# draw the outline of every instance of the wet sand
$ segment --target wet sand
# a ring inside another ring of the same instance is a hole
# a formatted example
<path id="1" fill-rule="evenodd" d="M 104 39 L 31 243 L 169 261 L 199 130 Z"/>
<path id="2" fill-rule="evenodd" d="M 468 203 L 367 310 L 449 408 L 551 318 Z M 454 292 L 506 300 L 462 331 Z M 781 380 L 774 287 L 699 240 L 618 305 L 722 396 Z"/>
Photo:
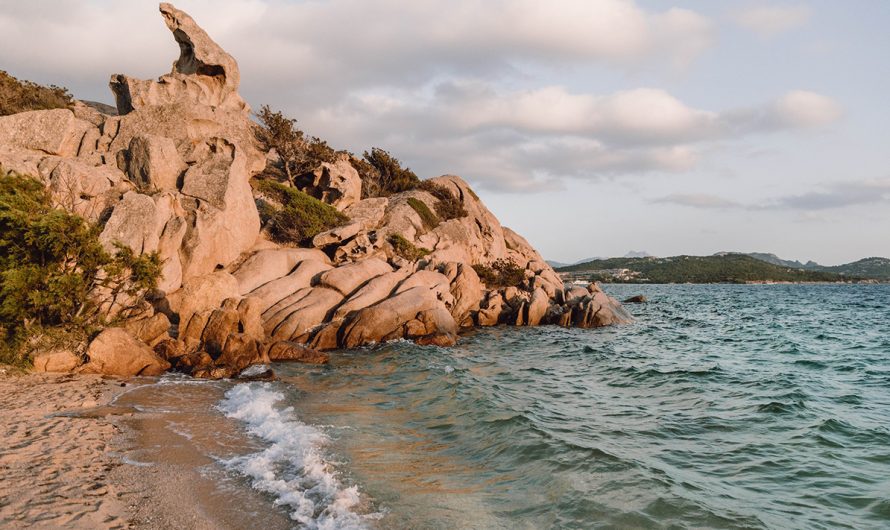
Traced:
<path id="1" fill-rule="evenodd" d="M 250 489 L 243 478 L 229 473 L 218 460 L 251 450 L 250 443 L 232 422 L 209 410 L 223 391 L 208 385 L 159 386 L 151 377 L 125 380 L 82 375 L 20 374 L 10 375 L 0 370 L 0 424 L 4 442 L 0 450 L 0 528 L 166 529 L 171 528 L 215 529 L 250 528 L 260 522 L 263 528 L 290 528 L 294 524 L 283 509 L 273 505 L 270 499 Z"/>

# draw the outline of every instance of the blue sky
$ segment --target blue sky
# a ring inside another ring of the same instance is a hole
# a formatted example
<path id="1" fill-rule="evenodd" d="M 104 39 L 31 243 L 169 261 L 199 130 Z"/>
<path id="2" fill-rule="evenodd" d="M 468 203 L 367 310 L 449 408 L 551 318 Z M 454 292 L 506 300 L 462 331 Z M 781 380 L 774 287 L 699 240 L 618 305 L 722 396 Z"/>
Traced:
<path id="1" fill-rule="evenodd" d="M 468 179 L 502 222 L 523 234 L 548 258 L 564 261 L 643 250 L 657 255 L 706 254 L 727 250 L 774 252 L 782 257 L 835 264 L 873 255 L 890 256 L 890 59 L 890 2 L 808 2 L 564 0 L 551 2 L 443 0 L 416 2 L 345 0 L 322 2 L 199 0 L 177 2 L 238 60 L 242 71 L 242 94 L 255 107 L 266 102 L 296 117 L 304 129 L 356 153 L 375 145 L 388 149 L 424 177 L 454 172 Z M 113 72 L 151 78 L 168 71 L 178 52 L 152 2 L 55 1 L 25 2 L 0 0 L 0 66 L 18 77 L 66 85 L 79 97 L 110 102 L 107 78 Z"/>

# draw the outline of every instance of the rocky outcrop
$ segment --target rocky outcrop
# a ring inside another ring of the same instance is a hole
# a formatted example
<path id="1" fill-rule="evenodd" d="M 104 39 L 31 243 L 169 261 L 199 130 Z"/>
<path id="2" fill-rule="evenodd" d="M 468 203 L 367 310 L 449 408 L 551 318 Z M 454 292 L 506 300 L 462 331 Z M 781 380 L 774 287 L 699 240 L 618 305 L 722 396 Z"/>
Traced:
<path id="1" fill-rule="evenodd" d="M 593 285 L 565 287 L 561 279 L 526 240 L 499 222 L 462 178 L 448 174 L 431 180 L 432 185 L 380 198 L 361 198 L 362 181 L 345 154 L 295 179 L 299 189 L 341 210 L 350 222 L 314 236 L 311 248 L 285 248 L 264 239 L 249 178 L 264 169 L 268 155 L 259 150 L 248 107 L 238 93 L 240 74 L 236 61 L 213 41 L 188 15 L 168 4 L 160 4 L 161 13 L 181 51 L 170 72 L 153 81 L 114 74 L 110 83 L 118 113 L 101 113 L 95 105 L 24 113 L 0 118 L 0 163 L 7 169 L 40 177 L 58 205 L 102 224 L 101 242 L 110 250 L 123 244 L 137 253 L 157 252 L 164 265 L 158 293 L 152 295 L 155 312 L 100 334 L 90 346 L 84 370 L 121 375 L 153 375 L 170 367 L 200 377 L 230 377 L 251 365 L 280 360 L 326 363 L 324 350 L 353 347 L 399 339 L 443 346 L 454 344 L 462 328 L 503 324 L 595 327 L 631 321 L 624 308 Z M 476 268 L 509 261 L 518 271 L 506 284 L 486 285 Z M 466 215 L 442 220 L 435 213 L 441 200 L 449 194 Z M 41 360 L 41 368 L 66 366 L 71 360 L 60 356 Z"/>
<path id="2" fill-rule="evenodd" d="M 156 355 L 154 351 L 143 342 L 138 340 L 125 330 L 121 328 L 108 328 L 100 333 L 90 344 L 87 353 L 89 362 L 82 367 L 82 371 L 86 373 L 97 373 L 122 376 L 154 376 L 159 375 L 168 370 L 171 366 L 168 362 Z"/>

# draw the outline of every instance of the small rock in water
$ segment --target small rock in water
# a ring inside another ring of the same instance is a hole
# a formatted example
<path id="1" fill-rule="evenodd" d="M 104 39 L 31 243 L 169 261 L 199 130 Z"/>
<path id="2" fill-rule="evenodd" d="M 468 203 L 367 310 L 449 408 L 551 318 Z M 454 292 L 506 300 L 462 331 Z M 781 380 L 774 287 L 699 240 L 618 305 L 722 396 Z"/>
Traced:
<path id="1" fill-rule="evenodd" d="M 273 370 L 268 365 L 258 364 L 249 367 L 239 374 L 238 379 L 247 381 L 270 380 L 274 380 L 275 376 Z"/>
<path id="2" fill-rule="evenodd" d="M 643 295 L 635 295 L 623 301 L 623 303 L 645 303 L 649 300 Z"/>

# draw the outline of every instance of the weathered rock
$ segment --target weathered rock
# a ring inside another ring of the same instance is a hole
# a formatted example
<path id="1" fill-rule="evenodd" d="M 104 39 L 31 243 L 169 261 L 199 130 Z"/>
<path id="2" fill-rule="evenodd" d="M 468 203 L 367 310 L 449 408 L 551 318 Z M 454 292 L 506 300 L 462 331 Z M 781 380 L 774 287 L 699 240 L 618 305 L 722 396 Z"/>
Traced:
<path id="1" fill-rule="evenodd" d="M 160 230 L 158 230 L 156 217 L 157 211 L 154 200 L 148 196 L 132 191 L 125 194 L 122 201 L 116 205 L 100 236 L 100 240 L 109 252 L 114 250 L 114 243 L 119 243 L 129 247 L 137 254 L 152 252 L 157 250 L 160 238 Z"/>
<path id="2" fill-rule="evenodd" d="M 162 359 L 148 346 L 135 338 L 122 328 L 108 328 L 103 331 L 90 343 L 87 353 L 89 361 L 83 368 L 83 372 L 123 376 L 154 376 L 162 374 L 170 368 L 170 363 Z"/>
<path id="3" fill-rule="evenodd" d="M 183 356 L 187 354 L 184 342 L 168 338 L 160 341 L 153 347 L 153 351 L 161 358 L 173 364 L 175 359 Z"/>
<path id="4" fill-rule="evenodd" d="M 340 319 L 345 317 L 351 312 L 366 308 L 383 300 L 391 295 L 396 286 L 406 279 L 410 271 L 401 268 L 400 270 L 383 274 L 372 279 L 359 289 L 342 304 L 337 308 L 332 319 Z"/>
<path id="5" fill-rule="evenodd" d="M 180 323 L 188 323 L 192 315 L 197 312 L 218 308 L 225 299 L 239 296 L 238 282 L 232 275 L 224 271 L 217 271 L 207 275 L 190 279 L 186 281 L 181 289 L 172 295 L 167 296 L 172 310 L 180 315 Z"/>
<path id="6" fill-rule="evenodd" d="M 177 191 L 179 177 L 186 170 L 187 166 L 178 153 L 175 144 L 172 139 L 154 135 L 136 136 L 132 139 L 126 152 L 126 171 L 129 178 L 141 191 Z"/>
<path id="7" fill-rule="evenodd" d="M 152 347 L 164 340 L 169 339 L 170 322 L 166 315 L 162 313 L 156 313 L 150 317 L 127 322 L 123 327 L 127 331 L 136 338 L 141 341 Z"/>
<path id="8" fill-rule="evenodd" d="M 144 107 L 162 105 L 185 100 L 199 104 L 231 110 L 247 112 L 248 108 L 237 92 L 240 81 L 240 74 L 236 61 L 213 41 L 194 21 L 190 16 L 167 3 L 162 3 L 159 10 L 180 47 L 180 58 L 174 63 L 172 73 L 163 76 L 157 81 L 143 81 L 120 75 L 112 76 L 111 87 L 115 95 L 118 111 L 122 115 Z"/>
<path id="9" fill-rule="evenodd" d="M 294 248 L 278 248 L 276 249 L 262 250 L 252 255 L 239 266 L 233 275 L 238 282 L 240 294 L 246 294 L 271 281 L 284 277 L 293 271 L 299 263 L 309 260 L 324 264 L 330 264 L 330 259 L 321 251 L 316 249 Z"/>
<path id="10" fill-rule="evenodd" d="M 365 283 L 373 278 L 392 271 L 392 267 L 382 260 L 375 258 L 369 258 L 361 261 L 347 264 L 322 273 L 318 278 L 317 285 L 335 290 L 343 296 L 348 296 Z"/>
<path id="11" fill-rule="evenodd" d="M 314 170 L 297 178 L 298 187 L 307 193 L 333 206 L 341 211 L 361 200 L 362 181 L 358 173 L 349 161 L 348 156 L 338 158 L 333 162 L 323 162 Z"/>
<path id="12" fill-rule="evenodd" d="M 233 373 L 239 373 L 249 366 L 256 364 L 267 364 L 270 362 L 269 358 L 261 347 L 257 340 L 243 333 L 235 333 L 228 336 L 224 347 L 222 353 L 213 363 L 217 366 L 225 366 L 232 369 Z"/>
<path id="13" fill-rule="evenodd" d="M 621 303 L 645 303 L 649 300 L 643 295 L 636 295 L 626 299 Z"/>
<path id="14" fill-rule="evenodd" d="M 38 372 L 54 372 L 58 373 L 71 372 L 82 363 L 81 357 L 70 351 L 65 349 L 52 350 L 36 354 L 33 359 L 33 371 Z"/>
<path id="15" fill-rule="evenodd" d="M 550 305 L 550 298 L 544 290 L 539 288 L 533 292 L 528 308 L 526 325 L 531 326 L 536 326 L 540 325 Z"/>
<path id="16" fill-rule="evenodd" d="M 302 289 L 309 287 L 314 279 L 320 274 L 331 269 L 331 266 L 324 262 L 312 259 L 308 259 L 300 262 L 292 272 L 283 277 L 267 282 L 249 293 L 250 297 L 257 298 L 261 314 L 265 312 L 271 307 L 285 298 Z"/>
<path id="17" fill-rule="evenodd" d="M 483 297 L 484 287 L 478 276 L 471 266 L 461 263 L 449 262 L 441 267 L 442 272 L 451 280 L 450 291 L 454 299 L 454 303 L 451 309 L 452 316 L 461 327 L 469 327 L 473 325 L 473 316 L 479 309 Z"/>
<path id="18" fill-rule="evenodd" d="M 271 344 L 268 349 L 268 358 L 273 362 L 280 362 L 289 361 L 306 363 L 311 364 L 327 364 L 329 361 L 329 355 L 297 343 L 289 341 L 278 341 Z"/>
<path id="19" fill-rule="evenodd" d="M 503 298 L 499 292 L 495 291 L 490 291 L 482 303 L 479 311 L 476 317 L 476 323 L 480 326 L 493 326 L 498 324 L 501 316 L 504 311 L 504 303 Z"/>
<path id="20" fill-rule="evenodd" d="M 360 223 L 352 223 L 317 234 L 312 240 L 313 247 L 322 248 L 332 245 L 339 245 L 353 237 L 361 231 L 362 227 Z"/>
<path id="21" fill-rule="evenodd" d="M 221 355 L 229 337 L 239 332 L 239 325 L 240 316 L 236 310 L 226 309 L 217 309 L 212 312 L 203 331 L 201 338 L 204 349 L 213 357 Z"/>
<path id="22" fill-rule="evenodd" d="M 77 119 L 69 109 L 52 109 L 24 112 L 0 117 L 0 145 L 47 154 L 72 158 L 76 156 L 82 139 L 87 130 L 93 127 L 90 123 Z"/>
<path id="23" fill-rule="evenodd" d="M 342 302 L 343 296 L 336 290 L 318 286 L 310 289 L 300 300 L 284 309 L 279 313 L 284 317 L 267 320 L 264 327 L 268 336 L 281 340 L 290 340 L 300 342 L 308 341 L 308 334 L 311 330 L 327 321 L 336 306 Z"/>
<path id="24" fill-rule="evenodd" d="M 443 304 L 437 298 L 434 292 L 425 287 L 415 287 L 355 313 L 343 324 L 341 346 L 349 348 L 367 344 L 403 338 L 416 339 L 426 337 L 430 340 L 432 335 L 443 335 L 442 342 L 452 341 L 456 339 L 457 325 Z"/>

